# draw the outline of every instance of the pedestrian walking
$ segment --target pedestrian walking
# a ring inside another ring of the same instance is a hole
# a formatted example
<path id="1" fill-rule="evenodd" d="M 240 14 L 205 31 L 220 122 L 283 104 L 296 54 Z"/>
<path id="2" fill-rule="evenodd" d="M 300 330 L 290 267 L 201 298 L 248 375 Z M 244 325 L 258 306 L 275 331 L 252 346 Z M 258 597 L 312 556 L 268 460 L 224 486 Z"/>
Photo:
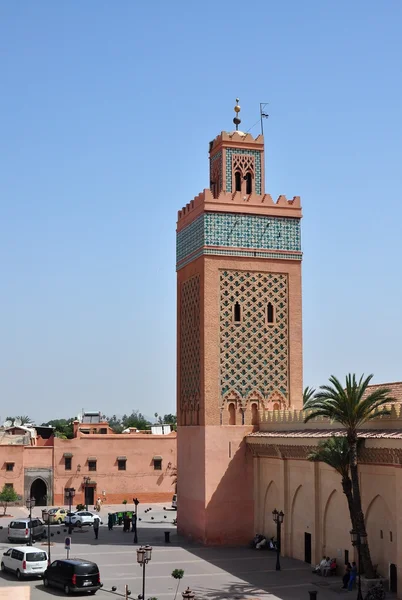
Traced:
<path id="1" fill-rule="evenodd" d="M 342 589 L 347 589 L 348 587 L 349 582 L 350 578 L 350 574 L 352 569 L 350 562 L 348 562 L 345 566 L 345 572 L 342 579 L 343 583 Z"/>
<path id="2" fill-rule="evenodd" d="M 112 513 L 108 513 L 108 527 L 109 531 L 113 530 L 113 515 Z"/>
<path id="3" fill-rule="evenodd" d="M 123 521 L 123 532 L 130 532 L 130 519 L 126 512 L 125 514 L 124 512 Z"/>
<path id="4" fill-rule="evenodd" d="M 357 567 L 356 562 L 352 562 L 352 567 L 350 572 L 350 576 L 348 586 L 348 591 L 352 591 L 353 588 L 357 577 Z"/>
<path id="5" fill-rule="evenodd" d="M 95 539 L 98 539 L 99 529 L 99 521 L 100 521 L 97 517 L 96 519 L 95 517 L 93 526 L 95 537 Z"/>

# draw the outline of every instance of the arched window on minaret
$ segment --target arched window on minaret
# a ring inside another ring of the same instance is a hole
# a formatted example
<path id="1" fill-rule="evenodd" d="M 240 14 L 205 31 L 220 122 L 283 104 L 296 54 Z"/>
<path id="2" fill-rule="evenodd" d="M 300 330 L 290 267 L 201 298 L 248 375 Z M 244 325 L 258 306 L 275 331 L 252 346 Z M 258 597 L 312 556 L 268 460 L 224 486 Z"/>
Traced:
<path id="1" fill-rule="evenodd" d="M 267 323 L 269 324 L 273 324 L 274 322 L 274 307 L 272 303 L 270 302 L 268 302 L 267 309 Z"/>
<path id="2" fill-rule="evenodd" d="M 241 174 L 239 170 L 235 171 L 235 190 L 236 192 L 241 191 Z"/>
<path id="3" fill-rule="evenodd" d="M 248 172 L 245 177 L 246 185 L 246 192 L 247 194 L 251 194 L 252 192 L 252 176 L 251 172 Z"/>
<path id="4" fill-rule="evenodd" d="M 240 323 L 241 321 L 241 304 L 240 306 L 239 302 L 236 302 L 234 306 L 234 310 L 233 317 L 235 323 Z"/>
<path id="5" fill-rule="evenodd" d="M 259 421 L 258 406 L 256 403 L 252 403 L 251 406 L 251 412 L 252 410 L 251 419 L 251 424 L 254 425 L 258 425 Z"/>
<path id="6" fill-rule="evenodd" d="M 234 403 L 230 403 L 228 407 L 229 415 L 229 425 L 235 425 L 236 423 L 235 407 Z"/>

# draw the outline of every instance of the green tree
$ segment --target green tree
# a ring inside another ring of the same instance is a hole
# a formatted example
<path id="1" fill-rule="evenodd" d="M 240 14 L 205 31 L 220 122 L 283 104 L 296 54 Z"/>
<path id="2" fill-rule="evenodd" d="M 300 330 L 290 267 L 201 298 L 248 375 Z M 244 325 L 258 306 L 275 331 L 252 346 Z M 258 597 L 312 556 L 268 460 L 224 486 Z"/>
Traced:
<path id="1" fill-rule="evenodd" d="M 352 487 L 352 482 L 350 476 L 350 455 L 348 442 L 346 436 L 333 436 L 326 440 L 320 442 L 316 448 L 310 452 L 307 458 L 311 461 L 320 461 L 325 463 L 335 469 L 341 476 L 342 486 L 343 492 L 347 499 L 352 528 L 356 529 L 354 514 Z"/>
<path id="2" fill-rule="evenodd" d="M 3 517 L 6 513 L 7 507 L 9 503 L 18 502 L 19 498 L 18 494 L 15 492 L 14 488 L 10 486 L 4 485 L 1 492 L 0 493 L 0 505 L 4 508 Z"/>
<path id="3" fill-rule="evenodd" d="M 121 433 L 123 429 L 123 426 L 121 420 L 115 415 L 108 417 L 104 415 L 102 418 L 103 420 L 107 421 L 109 425 L 115 433 Z"/>
<path id="4" fill-rule="evenodd" d="M 358 381 L 355 374 L 347 374 L 345 389 L 338 379 L 332 375 L 329 380 L 330 385 L 321 386 L 318 392 L 304 404 L 304 409 L 309 412 L 305 418 L 305 423 L 317 417 L 325 417 L 342 425 L 346 431 L 346 437 L 349 448 L 349 457 L 350 473 L 352 484 L 354 523 L 359 535 L 366 535 L 365 520 L 362 507 L 358 471 L 358 455 L 357 450 L 358 432 L 362 425 L 377 417 L 380 409 L 383 415 L 391 412 L 384 406 L 394 400 L 389 396 L 390 390 L 386 388 L 378 388 L 371 392 L 367 390 L 373 375 L 366 377 L 362 375 Z M 364 572 L 368 578 L 374 577 L 375 573 L 372 563 L 368 543 L 361 546 L 361 555 Z"/>
<path id="5" fill-rule="evenodd" d="M 314 395 L 316 390 L 314 388 L 306 386 L 303 392 L 303 407 Z"/>
<path id="6" fill-rule="evenodd" d="M 179 588 L 182 577 L 183 579 L 184 574 L 184 570 L 180 569 L 174 569 L 171 574 L 172 577 L 177 580 L 177 586 L 174 598 L 174 600 L 176 600 L 177 595 Z"/>
<path id="7" fill-rule="evenodd" d="M 141 430 L 149 429 L 151 426 L 151 422 L 147 421 L 143 414 L 137 410 L 133 410 L 130 415 L 123 415 L 122 420 L 123 429 L 131 427 Z"/>
<path id="8" fill-rule="evenodd" d="M 168 413 L 170 414 L 165 414 L 163 418 L 163 423 L 166 424 L 170 424 L 173 430 L 176 430 L 177 428 L 177 416 L 174 414 L 172 414 Z"/>
<path id="9" fill-rule="evenodd" d="M 74 419 L 73 418 L 69 419 L 59 419 L 51 420 L 41 425 L 46 426 L 53 427 L 55 431 L 55 436 L 62 439 L 71 439 L 74 437 L 73 430 L 73 423 Z"/>

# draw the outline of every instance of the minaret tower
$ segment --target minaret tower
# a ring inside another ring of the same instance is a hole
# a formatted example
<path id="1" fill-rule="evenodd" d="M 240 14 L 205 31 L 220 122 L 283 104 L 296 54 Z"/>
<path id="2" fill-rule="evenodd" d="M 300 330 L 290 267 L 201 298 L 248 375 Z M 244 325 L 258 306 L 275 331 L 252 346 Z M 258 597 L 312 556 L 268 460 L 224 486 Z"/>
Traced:
<path id="1" fill-rule="evenodd" d="M 179 211 L 177 226 L 177 325 L 178 507 L 178 524 L 180 532 L 206 543 L 242 543 L 253 537 L 253 460 L 246 450 L 244 436 L 258 427 L 260 409 L 297 409 L 302 407 L 302 343 L 300 197 L 289 200 L 281 195 L 276 203 L 265 193 L 264 170 L 264 141 L 261 135 L 255 138 L 238 130 L 240 123 L 240 107 L 237 99 L 234 118 L 235 132 L 222 132 L 209 144 L 210 186 Z"/>

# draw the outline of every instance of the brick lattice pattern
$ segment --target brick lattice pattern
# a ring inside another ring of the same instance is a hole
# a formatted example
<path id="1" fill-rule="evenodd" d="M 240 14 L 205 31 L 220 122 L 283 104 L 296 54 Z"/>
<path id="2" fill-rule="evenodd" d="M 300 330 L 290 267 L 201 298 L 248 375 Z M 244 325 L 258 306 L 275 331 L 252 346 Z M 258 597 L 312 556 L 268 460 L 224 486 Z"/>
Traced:
<path id="1" fill-rule="evenodd" d="M 180 399 L 182 414 L 182 424 L 197 424 L 198 418 L 200 394 L 200 277 L 197 275 L 182 283 L 181 289 L 180 306 Z"/>
<path id="2" fill-rule="evenodd" d="M 280 393 L 288 404 L 288 284 L 287 275 L 269 273 L 222 270 L 220 274 L 220 383 L 222 398 L 229 392 L 238 395 L 244 402 L 250 394 L 256 393 L 263 399 L 264 403 Z M 267 302 L 273 303 L 275 317 L 273 325 L 267 324 Z M 234 306 L 237 301 L 241 306 L 241 323 L 234 323 Z"/>

